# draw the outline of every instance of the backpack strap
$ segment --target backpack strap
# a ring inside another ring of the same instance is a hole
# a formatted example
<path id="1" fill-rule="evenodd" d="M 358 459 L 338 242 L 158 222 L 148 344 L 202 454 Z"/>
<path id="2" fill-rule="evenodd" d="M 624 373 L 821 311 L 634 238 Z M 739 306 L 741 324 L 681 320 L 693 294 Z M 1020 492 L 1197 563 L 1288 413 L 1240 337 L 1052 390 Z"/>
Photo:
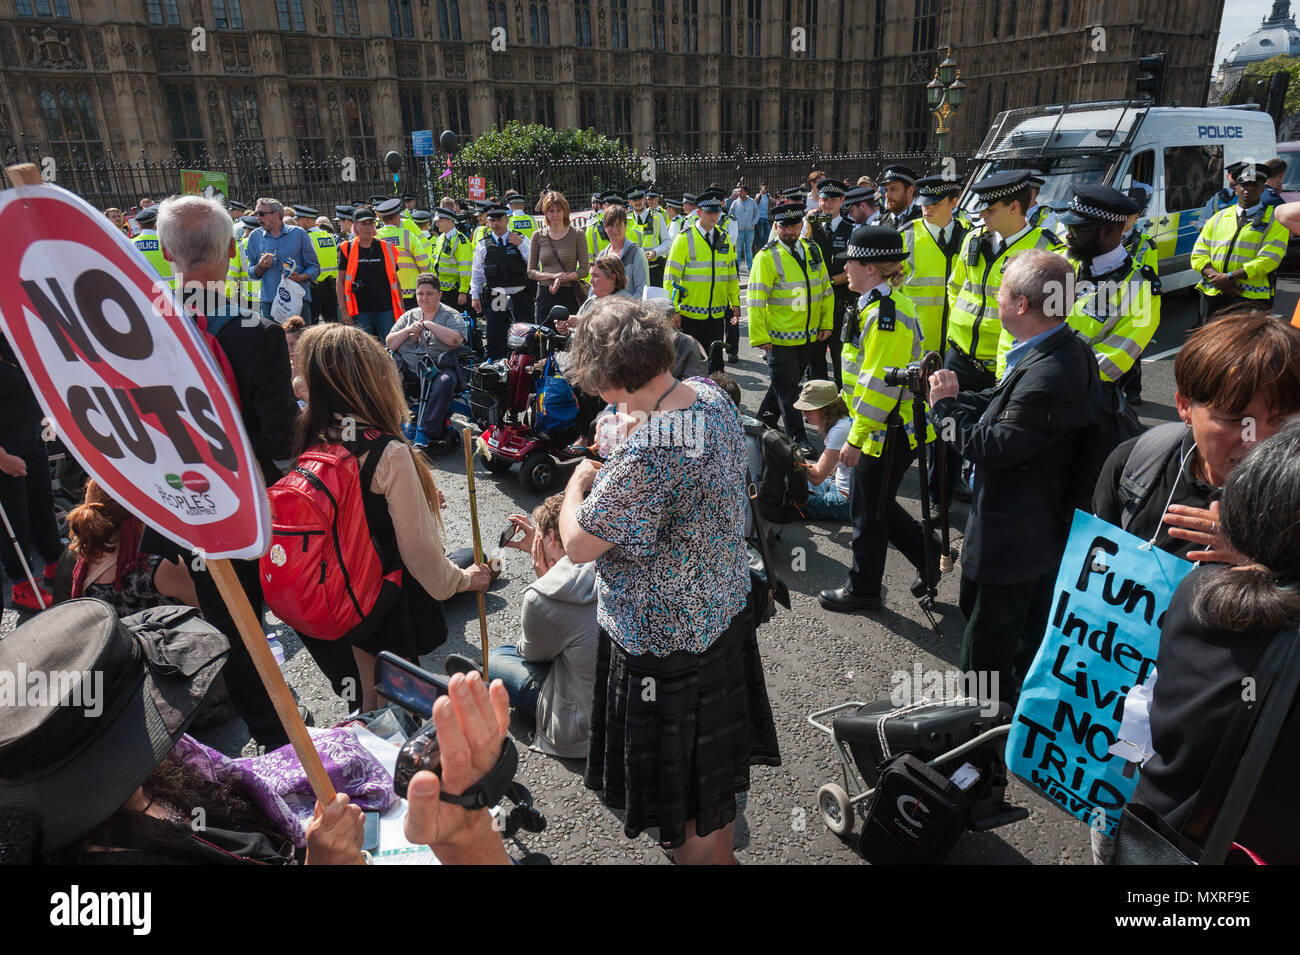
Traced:
<path id="1" fill-rule="evenodd" d="M 343 447 L 360 460 L 364 454 L 366 460 L 360 465 L 358 478 L 369 530 L 386 572 L 402 566 L 395 533 L 385 496 L 370 490 L 375 472 L 389 444 L 400 440 L 396 435 L 367 430 L 359 440 L 344 443 Z"/>
<path id="2" fill-rule="evenodd" d="M 1134 518 L 1146 505 L 1155 487 L 1166 468 L 1171 455 L 1180 453 L 1187 430 L 1183 422 L 1170 422 L 1152 428 L 1139 437 L 1123 467 L 1119 483 L 1119 489 L 1125 501 L 1121 518 L 1121 527 L 1126 530 Z"/>

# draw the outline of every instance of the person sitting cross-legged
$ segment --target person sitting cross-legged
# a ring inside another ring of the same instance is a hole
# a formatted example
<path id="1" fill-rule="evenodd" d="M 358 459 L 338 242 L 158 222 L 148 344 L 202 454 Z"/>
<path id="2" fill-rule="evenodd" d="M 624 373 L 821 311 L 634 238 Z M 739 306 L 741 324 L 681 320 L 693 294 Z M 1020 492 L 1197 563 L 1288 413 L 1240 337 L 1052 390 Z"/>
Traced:
<path id="1" fill-rule="evenodd" d="M 536 747 L 544 753 L 565 758 L 586 758 L 588 748 L 598 635 L 595 563 L 576 564 L 567 557 L 559 532 L 559 515 L 564 496 L 562 492 L 549 497 L 533 511 L 532 519 L 516 514 L 509 517 L 515 533 L 523 531 L 523 539 L 507 544 L 531 554 L 537 578 L 525 591 L 521 613 L 521 633 L 516 645 L 496 647 L 489 652 L 489 675 L 504 682 L 513 707 L 536 721 Z M 449 674 L 479 669 L 471 659 L 453 654 L 444 663 Z"/>

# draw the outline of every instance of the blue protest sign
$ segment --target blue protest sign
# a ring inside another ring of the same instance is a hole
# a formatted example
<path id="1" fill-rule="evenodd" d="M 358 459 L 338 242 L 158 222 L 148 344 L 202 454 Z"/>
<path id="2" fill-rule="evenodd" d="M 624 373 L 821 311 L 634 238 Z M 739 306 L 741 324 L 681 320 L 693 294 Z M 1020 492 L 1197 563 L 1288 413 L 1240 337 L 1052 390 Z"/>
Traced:
<path id="1" fill-rule="evenodd" d="M 1137 765 L 1107 752 L 1116 741 L 1128 690 L 1146 681 L 1155 665 L 1162 620 L 1176 588 L 1194 564 L 1154 547 L 1099 518 L 1076 511 L 1059 571 L 1049 625 L 1023 686 L 1006 746 L 1008 768 L 1065 811 L 1112 835 L 1123 807 L 1137 783 Z"/>
<path id="2" fill-rule="evenodd" d="M 427 156 L 432 156 L 434 153 L 434 146 L 432 130 L 417 130 L 412 132 L 412 139 L 413 153 L 416 157 Z"/>

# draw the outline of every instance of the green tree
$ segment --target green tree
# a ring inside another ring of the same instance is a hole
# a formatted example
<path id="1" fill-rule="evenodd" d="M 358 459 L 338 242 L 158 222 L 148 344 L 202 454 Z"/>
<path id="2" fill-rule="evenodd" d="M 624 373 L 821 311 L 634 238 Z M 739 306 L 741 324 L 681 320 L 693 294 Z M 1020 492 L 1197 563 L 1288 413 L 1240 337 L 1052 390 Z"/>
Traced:
<path id="1" fill-rule="evenodd" d="M 502 129 L 493 128 L 481 134 L 463 148 L 453 159 L 456 183 L 463 189 L 466 175 L 481 175 L 487 178 L 487 195 L 501 195 L 510 188 L 535 199 L 543 188 L 555 188 L 565 193 L 578 207 L 584 191 L 619 187 L 638 178 L 641 166 L 636 154 L 617 140 L 603 135 L 590 128 L 557 130 L 546 126 L 511 121 Z"/>
<path id="2" fill-rule="evenodd" d="M 1300 111 L 1300 56 L 1279 55 L 1269 59 L 1252 64 L 1243 73 L 1242 82 L 1249 80 L 1266 80 L 1274 73 L 1280 71 L 1288 73 L 1290 78 L 1283 108 L 1283 116 L 1290 116 Z"/>

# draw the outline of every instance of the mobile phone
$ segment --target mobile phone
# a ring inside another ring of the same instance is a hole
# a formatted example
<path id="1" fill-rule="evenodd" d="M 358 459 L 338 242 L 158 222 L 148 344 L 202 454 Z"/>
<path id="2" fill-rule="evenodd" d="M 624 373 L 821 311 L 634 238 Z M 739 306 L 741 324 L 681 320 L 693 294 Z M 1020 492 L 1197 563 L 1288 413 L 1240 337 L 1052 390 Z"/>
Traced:
<path id="1" fill-rule="evenodd" d="M 504 547 L 509 543 L 514 543 L 520 541 L 527 532 L 519 529 L 513 523 L 509 522 L 501 532 L 498 543 L 498 549 Z"/>
<path id="2" fill-rule="evenodd" d="M 376 666 L 376 691 L 378 695 L 425 720 L 431 717 L 434 702 L 448 692 L 448 684 L 446 680 L 388 651 L 379 653 Z"/>
<path id="3" fill-rule="evenodd" d="M 380 813 L 376 811 L 365 811 L 364 816 L 364 829 L 362 850 L 372 853 L 378 852 L 380 844 Z"/>

